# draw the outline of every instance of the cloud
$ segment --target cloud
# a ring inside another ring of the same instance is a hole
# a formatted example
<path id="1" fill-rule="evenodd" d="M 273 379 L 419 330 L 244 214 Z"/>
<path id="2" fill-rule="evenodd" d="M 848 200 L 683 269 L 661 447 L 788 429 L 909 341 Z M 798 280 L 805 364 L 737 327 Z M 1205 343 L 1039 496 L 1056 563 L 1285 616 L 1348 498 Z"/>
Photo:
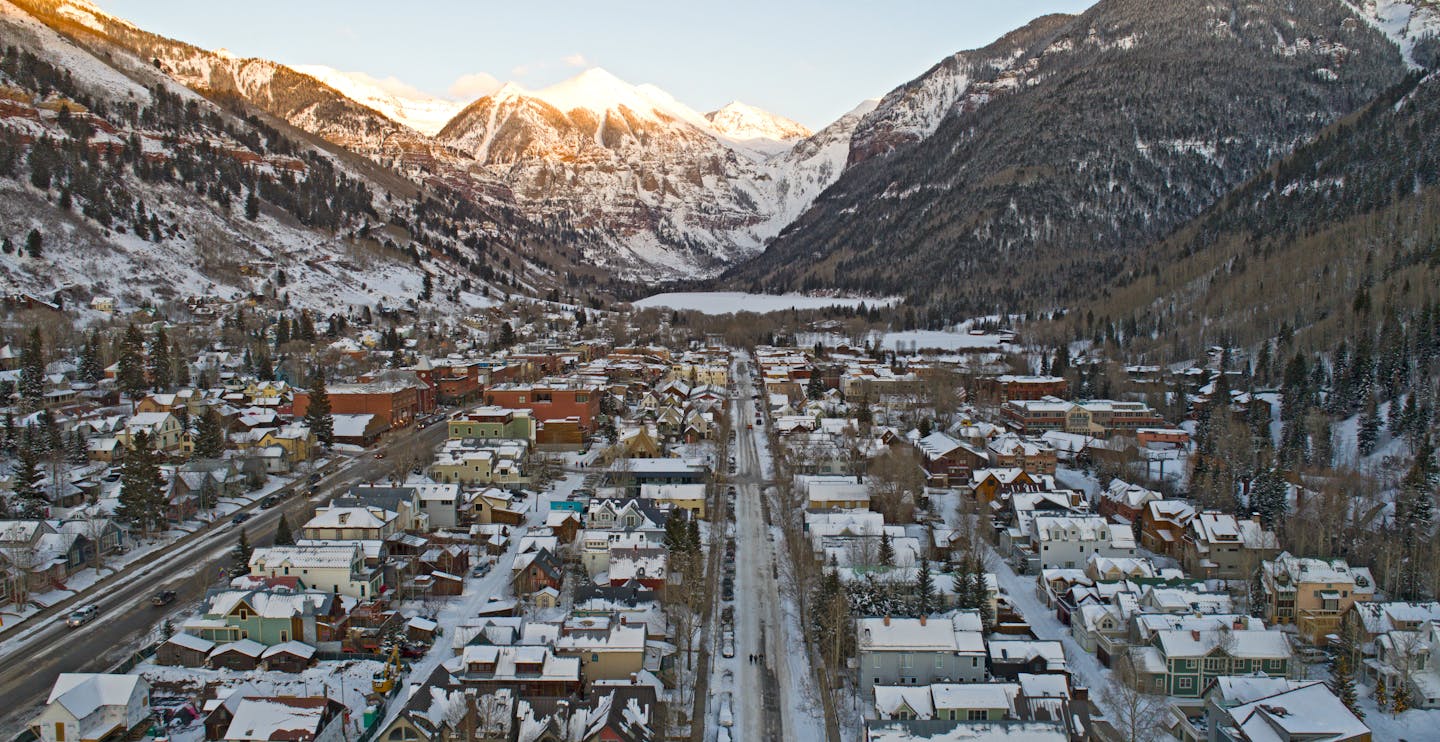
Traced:
<path id="1" fill-rule="evenodd" d="M 485 96 L 495 91 L 501 87 L 502 83 L 492 75 L 482 72 L 461 75 L 449 87 L 447 91 L 452 98 L 460 100 L 471 100 Z"/>
<path id="2" fill-rule="evenodd" d="M 377 78 L 362 72 L 345 72 L 347 77 L 372 85 L 392 95 L 401 98 L 423 99 L 433 97 L 428 94 L 392 75 L 381 78 Z"/>
<path id="3" fill-rule="evenodd" d="M 560 60 L 566 65 L 572 67 L 582 68 L 591 66 L 590 62 L 583 54 L 575 53 L 564 57 Z"/>

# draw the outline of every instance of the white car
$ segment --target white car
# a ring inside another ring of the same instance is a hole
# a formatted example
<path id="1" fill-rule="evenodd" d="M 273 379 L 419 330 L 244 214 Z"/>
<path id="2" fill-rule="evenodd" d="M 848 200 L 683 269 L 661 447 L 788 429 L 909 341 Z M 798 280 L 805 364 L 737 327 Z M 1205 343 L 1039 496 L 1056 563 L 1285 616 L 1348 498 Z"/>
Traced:
<path id="1" fill-rule="evenodd" d="M 719 716 L 719 724 L 723 727 L 732 727 L 734 722 L 731 704 L 732 694 L 728 691 L 721 694 L 718 718 Z"/>
<path id="2" fill-rule="evenodd" d="M 94 619 L 98 614 L 98 607 L 92 604 L 77 609 L 69 615 L 66 621 L 67 628 L 75 628 L 83 625 Z"/>
<path id="3" fill-rule="evenodd" d="M 722 646 L 721 651 L 723 656 L 727 658 L 733 658 L 735 654 L 734 641 L 734 632 L 731 630 L 724 630 L 722 637 Z"/>

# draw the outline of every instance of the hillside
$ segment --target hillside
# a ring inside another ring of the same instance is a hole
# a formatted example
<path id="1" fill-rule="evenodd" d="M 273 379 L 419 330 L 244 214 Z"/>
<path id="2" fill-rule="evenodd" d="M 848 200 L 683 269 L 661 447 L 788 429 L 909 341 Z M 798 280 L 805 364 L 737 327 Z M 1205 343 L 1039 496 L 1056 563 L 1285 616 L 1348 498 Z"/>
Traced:
<path id="1" fill-rule="evenodd" d="M 0 4 L 0 47 L 5 48 L 0 83 L 0 234 L 7 248 L 0 258 L 0 283 L 8 294 L 61 303 L 88 303 L 94 296 L 114 296 L 122 307 L 179 305 L 257 297 L 329 311 L 371 306 L 463 309 L 483 306 L 508 293 L 536 294 L 590 280 L 572 261 L 580 258 L 546 234 L 552 228 L 529 224 L 503 208 L 480 208 L 444 189 L 422 189 L 346 152 L 316 145 L 306 133 L 244 107 L 222 108 L 118 47 L 79 45 L 8 2 Z M 39 250 L 25 249 L 32 233 L 39 235 Z"/>
<path id="2" fill-rule="evenodd" d="M 1150 249 L 1119 285 L 1080 307 L 1103 323 L 1115 319 L 1133 330 L 1132 352 L 1162 352 L 1184 357 L 1217 342 L 1249 347 L 1282 334 L 1293 333 L 1302 347 L 1325 349 L 1360 331 L 1376 332 L 1387 316 L 1409 317 L 1440 297 L 1440 147 L 1433 134 L 1440 125 L 1440 77 L 1415 74 L 1236 191 L 1192 223 Z"/>
<path id="3" fill-rule="evenodd" d="M 848 171 L 760 257 L 727 273 L 722 282 L 752 289 L 811 289 L 823 287 L 907 296 L 934 309 L 933 320 L 1000 308 L 1035 309 L 1083 295 L 1119 275 L 1135 252 L 1202 212 L 1223 195 L 1336 119 L 1359 107 L 1403 76 L 1406 68 L 1394 44 L 1342 2 L 1229 2 L 1201 4 L 1104 0 L 1079 17 L 1046 17 L 988 48 L 955 56 L 886 98 L 923 101 L 943 114 L 933 128 L 876 127 L 874 115 L 857 130 Z"/>

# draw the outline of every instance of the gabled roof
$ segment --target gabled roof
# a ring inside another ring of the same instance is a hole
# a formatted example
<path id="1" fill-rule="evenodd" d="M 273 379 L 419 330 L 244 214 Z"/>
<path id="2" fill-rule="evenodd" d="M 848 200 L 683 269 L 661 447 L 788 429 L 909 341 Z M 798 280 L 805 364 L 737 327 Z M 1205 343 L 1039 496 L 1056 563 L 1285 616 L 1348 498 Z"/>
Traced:
<path id="1" fill-rule="evenodd" d="M 140 676 L 102 673 L 63 673 L 57 677 L 46 704 L 60 703 L 76 720 L 84 720 L 103 707 L 112 706 L 128 706 L 131 697 L 138 686 L 146 682 Z M 148 692 L 148 685 L 143 686 Z"/>

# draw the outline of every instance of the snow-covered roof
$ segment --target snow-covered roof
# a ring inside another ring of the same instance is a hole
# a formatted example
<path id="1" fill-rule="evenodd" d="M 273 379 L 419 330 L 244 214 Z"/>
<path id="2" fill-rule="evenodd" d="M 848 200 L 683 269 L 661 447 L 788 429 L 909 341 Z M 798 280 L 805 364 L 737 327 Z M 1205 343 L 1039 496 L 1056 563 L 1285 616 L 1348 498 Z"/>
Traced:
<path id="1" fill-rule="evenodd" d="M 267 742 L 278 739 L 313 739 L 320 731 L 328 701 L 325 697 L 307 698 L 282 697 L 272 698 L 247 697 L 242 699 L 235 709 L 233 718 L 224 735 L 224 739 L 239 742 Z"/>
<path id="2" fill-rule="evenodd" d="M 137 687 L 145 682 L 140 676 L 103 673 L 62 673 L 56 679 L 46 704 L 60 703 L 76 720 L 84 720 L 102 707 L 113 706 L 127 706 Z"/>
<path id="3" fill-rule="evenodd" d="M 985 653 L 983 635 L 978 632 L 957 631 L 952 622 L 943 618 L 896 618 L 858 618 L 857 627 L 861 650 L 887 652 L 896 651 Z"/>

